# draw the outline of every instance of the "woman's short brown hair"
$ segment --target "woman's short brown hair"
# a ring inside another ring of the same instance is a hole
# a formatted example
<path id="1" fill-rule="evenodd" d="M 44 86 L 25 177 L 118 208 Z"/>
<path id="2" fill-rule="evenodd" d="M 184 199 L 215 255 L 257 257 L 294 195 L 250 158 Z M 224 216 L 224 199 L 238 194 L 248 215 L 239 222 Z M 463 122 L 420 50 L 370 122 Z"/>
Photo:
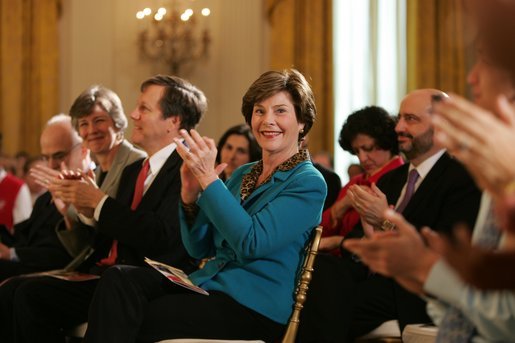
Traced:
<path id="1" fill-rule="evenodd" d="M 316 109 L 314 97 L 311 87 L 303 75 L 298 71 L 294 69 L 279 71 L 268 71 L 261 75 L 249 88 L 243 97 L 241 110 L 246 122 L 251 125 L 252 116 L 254 105 L 282 91 L 286 92 L 291 96 L 295 111 L 297 121 L 304 124 L 304 129 L 299 135 L 299 140 L 303 138 L 310 130 L 315 120 L 316 114 Z"/>

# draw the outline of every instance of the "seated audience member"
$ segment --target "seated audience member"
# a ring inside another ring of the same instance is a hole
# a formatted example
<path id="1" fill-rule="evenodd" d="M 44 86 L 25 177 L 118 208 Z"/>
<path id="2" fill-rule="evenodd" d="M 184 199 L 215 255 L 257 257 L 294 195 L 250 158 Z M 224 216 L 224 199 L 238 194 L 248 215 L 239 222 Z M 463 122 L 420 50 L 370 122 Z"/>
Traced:
<path id="1" fill-rule="evenodd" d="M 341 180 L 337 173 L 336 174 L 332 168 L 327 168 L 321 164 L 315 162 L 312 157 L 311 160 L 314 166 L 322 175 L 326 183 L 327 187 L 327 195 L 325 200 L 323 209 L 324 211 L 328 208 L 332 206 L 336 200 L 341 189 Z M 309 136 L 305 136 L 301 142 L 301 149 L 305 149 L 308 150 Z"/>
<path id="2" fill-rule="evenodd" d="M 323 209 L 324 211 L 335 203 L 342 185 L 341 184 L 341 180 L 339 176 L 332 169 L 328 169 L 321 165 L 317 163 L 313 162 L 314 167 L 321 173 L 326 183 L 327 187 L 327 195 L 325 199 Z"/>
<path id="3" fill-rule="evenodd" d="M 7 232 L 1 232 L 3 237 L 11 239 L 14 234 L 14 225 L 19 223 L 29 218 L 32 210 L 32 205 L 29 188 L 28 187 L 23 180 L 7 172 L 3 165 L 0 163 L 0 226 L 3 226 Z"/>
<path id="4" fill-rule="evenodd" d="M 24 180 L 28 187 L 30 192 L 32 203 L 33 204 L 35 203 L 36 199 L 47 191 L 46 187 L 37 180 L 29 171 L 37 166 L 47 166 L 43 156 L 39 155 L 35 156 L 29 158 L 26 162 L 23 168 L 24 170 Z"/>
<path id="5" fill-rule="evenodd" d="M 453 144 L 456 132 L 462 132 L 460 139 L 468 138 L 468 149 L 479 150 L 488 149 L 488 156 L 499 154 L 499 150 L 490 144 L 475 144 L 478 137 L 471 132 L 495 132 L 496 142 L 499 142 L 499 132 L 487 124 L 495 116 L 485 110 L 495 110 L 497 96 L 503 94 L 511 98 L 515 89 L 507 73 L 491 64 L 484 51 L 479 54 L 475 65 L 469 74 L 468 78 L 477 104 L 485 109 L 475 106 L 456 96 L 444 100 L 442 105 L 435 106 L 435 114 L 448 120 L 444 126 L 439 118 L 434 120 L 440 142 L 447 146 L 450 152 L 463 160 L 483 186 L 488 185 L 482 199 L 481 207 L 474 231 L 473 241 L 475 248 L 470 247 L 470 243 L 465 243 L 464 237 L 470 238 L 466 230 L 461 229 L 459 238 L 452 244 L 428 230 L 422 231 L 424 239 L 402 217 L 391 213 L 386 215 L 397 227 L 396 235 L 376 233 L 369 240 L 361 241 L 349 240 L 345 246 L 354 252 L 375 271 L 394 278 L 407 289 L 416 293 L 430 296 L 428 312 L 440 327 L 437 341 L 446 342 L 509 342 L 515 340 L 515 294 L 512 289 L 504 291 L 480 291 L 464 283 L 458 276 L 460 270 L 453 270 L 440 254 L 446 245 L 451 251 L 450 256 L 454 257 L 455 242 L 478 250 L 480 246 L 490 252 L 497 247 L 504 248 L 509 242 L 508 238 L 501 242 L 501 233 L 494 217 L 492 198 L 499 200 L 498 195 L 502 189 L 495 189 L 495 185 L 484 181 L 484 171 L 496 165 L 483 162 L 486 151 L 476 155 L 473 159 L 483 158 L 482 171 L 470 167 L 470 160 L 465 157 L 464 148 Z M 460 245 L 459 253 L 464 253 L 463 258 L 475 258 Z M 454 136 L 452 140 L 442 139 L 442 134 Z M 494 262 L 488 267 L 499 272 Z M 470 130 L 474 125 L 478 125 L 476 130 Z M 429 247 L 424 245 L 424 240 L 429 242 Z M 455 267 L 462 268 L 459 262 Z M 484 137 L 480 141 L 491 139 Z"/>
<path id="6" fill-rule="evenodd" d="M 366 189 L 358 185 L 351 186 L 348 192 L 352 205 L 360 215 L 363 225 L 356 225 L 346 237 L 359 237 L 372 234 L 373 230 L 388 230 L 392 225 L 384 215 L 385 210 L 392 207 L 405 216 L 419 230 L 425 226 L 433 227 L 440 232 L 450 233 L 455 224 L 462 222 L 472 226 L 475 221 L 480 201 L 480 192 L 463 166 L 455 160 L 439 145 L 434 142 L 431 108 L 431 99 L 433 95 L 446 96 L 443 92 L 431 88 L 412 91 L 402 99 L 397 123 L 395 127 L 401 152 L 405 155 L 409 162 L 383 175 L 376 185 Z M 306 337 L 337 342 L 362 336 L 389 320 L 398 320 L 401 332 L 407 324 L 430 322 L 425 310 L 426 302 L 404 289 L 394 280 L 373 273 L 350 254 L 346 254 L 340 259 L 322 255 L 317 260 L 308 298 L 301 316 L 301 339 Z"/>
<path id="7" fill-rule="evenodd" d="M 368 187 L 379 180 L 385 173 L 402 165 L 404 161 L 398 155 L 397 135 L 395 131 L 395 121 L 384 109 L 371 105 L 353 113 L 348 117 L 340 132 L 339 143 L 343 150 L 358 156 L 364 172 L 349 181 L 341 190 L 336 201 L 331 208 L 324 211 L 321 224 L 324 228 L 319 250 L 331 251 L 338 256 L 340 244 L 345 235 L 361 220 L 358 213 L 352 206 L 347 191 L 351 185 L 360 185 Z"/>
<path id="8" fill-rule="evenodd" d="M 216 164 L 224 163 L 227 165 L 220 175 L 220 179 L 224 181 L 228 179 L 237 168 L 244 164 L 256 161 L 261 158 L 261 149 L 258 145 L 251 131 L 250 127 L 246 124 L 240 124 L 230 128 L 223 134 L 218 143 L 217 150 Z"/>
<path id="9" fill-rule="evenodd" d="M 312 156 L 312 162 L 321 165 L 325 168 L 331 170 L 335 169 L 334 168 L 333 159 L 332 155 L 328 152 L 324 151 L 320 151 Z"/>
<path id="10" fill-rule="evenodd" d="M 315 116 L 315 104 L 311 89 L 304 77 L 296 69 L 280 72 L 266 72 L 252 84 L 243 98 L 242 112 L 263 151 L 263 160 L 239 168 L 225 184 L 217 177 L 224 165 L 215 166 L 216 148 L 212 139 L 202 137 L 194 130 L 181 132 L 190 150 L 178 142 L 177 149 L 183 158 L 181 201 L 181 230 L 185 245 L 192 256 L 199 258 L 216 255 L 204 268 L 191 274 L 191 281 L 211 293 L 206 296 L 169 284 L 154 270 L 119 266 L 109 269 L 102 278 L 91 306 L 86 342 L 152 342 L 170 338 L 260 339 L 273 342 L 282 335 L 292 310 L 295 279 L 303 260 L 304 248 L 320 218 L 326 187 L 322 177 L 313 166 L 306 150 L 299 150 L 299 141 L 311 129 Z"/>
<path id="11" fill-rule="evenodd" d="M 14 157 L 15 176 L 23 180 L 26 174 L 25 173 L 24 167 L 26 163 L 30 158 L 30 154 L 27 152 L 22 150 L 22 151 L 17 152 Z"/>
<path id="12" fill-rule="evenodd" d="M 48 192 L 38 198 L 29 219 L 15 226 L 15 234 L 12 246 L 7 246 L 0 242 L 0 279 L 3 280 L 11 276 L 27 273 L 64 267 L 72 259 L 59 240 L 55 232 L 57 224 L 63 219 L 64 208 L 58 207 L 62 204 L 52 200 L 52 195 Z M 82 140 L 72 128 L 70 118 L 65 115 L 57 115 L 50 119 L 42 133 L 40 142 L 42 154 L 52 169 L 58 170 L 63 162 L 71 168 L 78 169 L 90 163 L 89 150 L 81 146 Z"/>
<path id="13" fill-rule="evenodd" d="M 88 182 L 66 182 L 68 186 L 67 191 L 73 199 L 69 203 L 77 203 L 76 198 L 85 200 L 95 196 L 96 192 L 100 191 L 115 199 L 118 190 L 121 174 L 125 167 L 147 156 L 144 152 L 136 148 L 124 138 L 124 132 L 128 124 L 121 101 L 116 93 L 109 89 L 98 85 L 93 85 L 84 90 L 75 100 L 70 109 L 70 114 L 73 126 L 83 140 L 85 145 L 95 157 L 98 165 L 93 176 L 95 180 Z M 83 228 L 74 231 L 70 221 L 65 221 L 65 225 L 61 225 L 58 231 L 59 237 L 65 246 L 71 249 L 70 253 L 77 255 L 89 242 L 88 235 L 84 233 Z M 62 195 L 60 191 L 53 192 L 58 197 Z M 92 217 L 92 210 L 87 214 Z"/>
<path id="14" fill-rule="evenodd" d="M 142 82 L 141 93 L 131 117 L 134 122 L 132 141 L 145 150 L 149 157 L 130 164 L 123 170 L 115 198 L 95 186 L 82 174 L 82 180 L 53 180 L 51 185 L 64 202 L 71 203 L 84 215 L 92 210 L 96 231 L 93 247 L 95 251 L 75 270 L 99 276 L 112 264 L 144 265 L 144 256 L 190 271 L 195 268 L 182 243 L 179 224 L 179 205 L 181 188 L 180 171 L 182 160 L 176 150 L 175 138 L 179 137 L 179 129 L 191 129 L 196 126 L 207 108 L 207 102 L 203 93 L 190 83 L 178 77 L 159 75 Z M 0 288 L 8 286 L 12 289 L 11 304 L 14 321 L 13 330 L 15 341 L 38 342 L 62 342 L 64 338 L 63 329 L 73 327 L 87 321 L 90 302 L 98 283 L 98 279 L 76 282 L 46 277 L 28 279 L 18 284 L 8 283 Z M 76 197 L 76 182 L 81 182 L 83 187 L 89 187 L 88 197 Z M 79 131 L 84 120 L 92 131 L 92 117 L 77 117 Z M 104 182 L 108 181 L 107 175 Z"/>
<path id="15" fill-rule="evenodd" d="M 352 165 L 351 163 L 347 169 L 349 180 L 360 174 L 364 173 L 364 169 L 362 168 L 360 164 L 356 164 L 354 162 Z"/>

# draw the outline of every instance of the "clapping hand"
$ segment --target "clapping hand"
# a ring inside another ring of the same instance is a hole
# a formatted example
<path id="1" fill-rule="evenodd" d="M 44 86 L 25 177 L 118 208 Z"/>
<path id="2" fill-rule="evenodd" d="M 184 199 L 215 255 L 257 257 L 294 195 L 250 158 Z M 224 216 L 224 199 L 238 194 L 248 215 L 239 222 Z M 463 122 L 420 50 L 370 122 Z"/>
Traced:
<path id="1" fill-rule="evenodd" d="M 358 185 L 354 185 L 349 188 L 348 195 L 354 208 L 360 215 L 362 220 L 375 227 L 380 227 L 383 220 L 383 214 L 386 209 L 388 209 L 388 205 L 386 197 L 374 183 L 370 188 Z"/>
<path id="2" fill-rule="evenodd" d="M 502 196 L 506 188 L 515 178 L 515 148 L 515 111 L 504 96 L 499 97 L 495 114 L 484 109 L 455 94 L 435 105 L 433 123 L 436 129 L 435 139 L 438 143 L 447 148 L 449 152 L 463 163 L 471 173 L 480 187 L 487 190 L 496 197 Z"/>
<path id="3" fill-rule="evenodd" d="M 182 183 L 181 196 L 184 203 L 193 203 L 197 198 L 199 193 L 213 182 L 218 179 L 218 175 L 226 168 L 226 163 L 215 166 L 217 152 L 216 145 L 213 139 L 206 137 L 202 137 L 196 130 L 192 129 L 189 133 L 184 129 L 179 131 L 184 140 L 184 145 L 179 138 L 174 138 L 177 145 L 177 151 L 183 160 L 183 165 L 181 169 L 181 179 Z"/>
<path id="4" fill-rule="evenodd" d="M 397 228 L 392 231 L 377 231 L 373 233 L 367 239 L 348 239 L 344 241 L 344 247 L 353 253 L 359 256 L 361 260 L 372 270 L 389 277 L 392 277 L 404 287 L 409 290 L 416 293 L 423 293 L 422 287 L 432 266 L 439 259 L 439 254 L 434 250 L 426 245 L 423 238 L 436 235 L 429 228 L 422 229 L 422 235 L 398 213 L 391 209 L 384 211 L 384 217 L 392 222 Z"/>

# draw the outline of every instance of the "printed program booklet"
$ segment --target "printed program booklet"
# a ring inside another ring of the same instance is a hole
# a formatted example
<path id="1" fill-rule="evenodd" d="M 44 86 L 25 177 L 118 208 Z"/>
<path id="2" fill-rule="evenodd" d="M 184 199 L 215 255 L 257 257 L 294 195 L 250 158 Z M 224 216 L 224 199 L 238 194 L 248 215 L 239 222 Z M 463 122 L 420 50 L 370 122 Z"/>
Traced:
<path id="1" fill-rule="evenodd" d="M 162 263 L 157 261 L 152 260 L 148 258 L 145 258 L 145 262 L 161 273 L 163 275 L 172 282 L 180 286 L 201 294 L 205 295 L 209 295 L 209 293 L 203 289 L 193 284 L 186 274 L 181 270 Z"/>
<path id="2" fill-rule="evenodd" d="M 24 274 L 13 276 L 1 282 L 0 286 L 9 280 L 15 278 L 24 278 L 39 277 L 46 276 L 68 281 L 76 282 L 93 280 L 101 277 L 97 275 L 83 273 L 74 271 L 68 271 L 64 269 L 59 270 L 54 270 L 43 272 L 39 272 Z"/>

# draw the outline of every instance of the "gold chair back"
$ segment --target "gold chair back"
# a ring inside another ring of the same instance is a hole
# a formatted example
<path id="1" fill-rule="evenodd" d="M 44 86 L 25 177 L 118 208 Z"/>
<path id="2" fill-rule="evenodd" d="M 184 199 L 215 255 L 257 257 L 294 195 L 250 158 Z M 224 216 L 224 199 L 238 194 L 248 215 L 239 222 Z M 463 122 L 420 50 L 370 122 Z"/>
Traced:
<path id="1" fill-rule="evenodd" d="M 293 311 L 285 334 L 282 340 L 282 343 L 294 343 L 296 338 L 300 320 L 300 313 L 306 300 L 306 294 L 309 287 L 309 284 L 312 278 L 313 268 L 314 262 L 317 254 L 322 232 L 322 226 L 319 226 L 314 230 L 313 235 L 306 254 L 297 287 L 296 289 L 295 302 L 293 306 Z"/>

